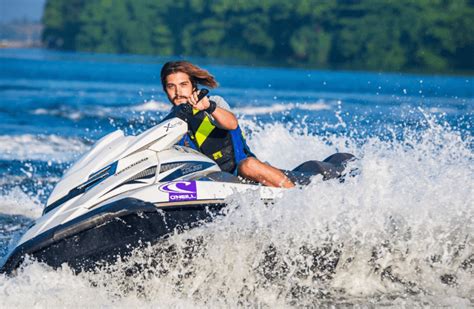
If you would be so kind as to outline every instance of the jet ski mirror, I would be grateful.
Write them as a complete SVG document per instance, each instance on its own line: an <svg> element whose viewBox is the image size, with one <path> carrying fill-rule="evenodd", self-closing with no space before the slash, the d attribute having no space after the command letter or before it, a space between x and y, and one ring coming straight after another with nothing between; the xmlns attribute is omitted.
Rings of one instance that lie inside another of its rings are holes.
<svg viewBox="0 0 474 309"><path fill-rule="evenodd" d="M187 122L189 118L193 115L193 108L191 104L189 103L185 103L180 105L179 104L178 110L176 114L176 117L181 119L186 122ZM209 93L208 89L203 88L198 95L198 101L199 101L203 98Z"/></svg>

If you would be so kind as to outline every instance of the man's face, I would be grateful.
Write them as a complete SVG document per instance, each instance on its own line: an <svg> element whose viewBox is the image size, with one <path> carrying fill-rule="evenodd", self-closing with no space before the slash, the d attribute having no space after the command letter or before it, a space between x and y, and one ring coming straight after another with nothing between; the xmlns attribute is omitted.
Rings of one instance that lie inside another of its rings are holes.
<svg viewBox="0 0 474 309"><path fill-rule="evenodd" d="M188 74L180 72L176 72L178 73L173 73L167 76L166 79L165 90L169 99L171 103L175 105L179 105L188 102L188 98L192 95L193 91L193 87L192 83Z"/></svg>

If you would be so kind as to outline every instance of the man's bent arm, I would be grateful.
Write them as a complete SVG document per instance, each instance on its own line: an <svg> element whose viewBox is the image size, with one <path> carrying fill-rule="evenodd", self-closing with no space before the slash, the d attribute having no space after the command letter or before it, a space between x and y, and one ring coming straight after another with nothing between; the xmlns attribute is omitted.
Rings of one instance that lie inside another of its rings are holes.
<svg viewBox="0 0 474 309"><path fill-rule="evenodd" d="M209 97L205 97L200 100L198 99L197 92L194 92L192 96L189 97L189 103L196 109L204 111L208 109L211 105L211 101L213 101L213 104L217 104L215 110L209 113L212 117L215 124L219 127L226 130L233 130L238 127L238 123L237 119L233 113L229 111L229 107L227 103L224 99L218 96Z"/></svg>
<svg viewBox="0 0 474 309"><path fill-rule="evenodd" d="M215 122L220 128L228 130L233 130L237 128L238 124L238 123L237 119L233 113L224 109L220 107L217 107L213 113L211 114L214 119Z"/></svg>

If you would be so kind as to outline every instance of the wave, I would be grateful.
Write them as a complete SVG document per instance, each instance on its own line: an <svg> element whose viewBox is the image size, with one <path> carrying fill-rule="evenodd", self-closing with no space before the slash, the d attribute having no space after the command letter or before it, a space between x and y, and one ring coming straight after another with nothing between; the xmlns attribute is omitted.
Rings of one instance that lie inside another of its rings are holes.
<svg viewBox="0 0 474 309"><path fill-rule="evenodd" d="M2 147L0 154L0 160L36 160L62 162L69 161L75 158L89 148L91 143L82 138L67 137L63 137L56 135L39 135L26 134L22 135L6 135L0 136L0 143Z"/></svg>
<svg viewBox="0 0 474 309"><path fill-rule="evenodd" d="M105 119L110 118L126 118L132 116L137 113L152 112L168 112L171 104L157 101L151 100L140 104L125 106L88 106L87 108L70 106L68 105L62 105L52 108L40 108L34 109L31 113L34 115L42 115L53 116L67 119L77 121L87 118Z"/></svg>
<svg viewBox="0 0 474 309"><path fill-rule="evenodd" d="M151 100L143 103L142 104L129 107L127 108L131 111L139 112L148 111L153 111L168 112L170 109L170 103L162 102Z"/></svg>
<svg viewBox="0 0 474 309"><path fill-rule="evenodd" d="M6 255L16 244L22 235L24 234L35 218L39 217L42 211L41 204L37 198L34 198L22 191L20 188L16 187L8 192L4 192L0 194L0 264L3 264L3 259Z"/></svg>
<svg viewBox="0 0 474 309"><path fill-rule="evenodd" d="M86 108L76 108L66 105L62 105L54 108L38 108L31 111L31 114L36 115L42 115L53 116L67 119L71 120L76 121L86 118L106 118L114 113L114 109L107 107L102 107L94 106Z"/></svg>
<svg viewBox="0 0 474 309"><path fill-rule="evenodd" d="M258 115L275 113L279 113L296 109L311 111L316 111L331 110L333 105L321 101L314 103L289 103L283 104L279 103L271 105L265 106L257 106L259 107L251 106L245 106L231 109L238 115Z"/></svg>
<svg viewBox="0 0 474 309"><path fill-rule="evenodd" d="M162 113L163 116L170 111L170 103L152 100L135 105L111 107L109 106L91 106L87 108L80 108L64 105L53 108L38 108L33 110L30 114L37 115L45 115L58 117L76 121L86 118L97 118L101 119L110 118L124 118L133 117L134 114L140 114L148 112L155 112ZM263 106L241 106L232 108L232 111L238 115L258 115L283 112L297 109L309 111L316 111L331 110L333 105L323 101L319 101L314 103L287 103L283 104L279 103Z"/></svg>
<svg viewBox="0 0 474 309"><path fill-rule="evenodd" d="M1 196L0 207L0 213L6 215L21 215L29 218L34 219L40 216L43 208L40 201L38 199L27 194L17 187L7 193L3 193Z"/></svg>

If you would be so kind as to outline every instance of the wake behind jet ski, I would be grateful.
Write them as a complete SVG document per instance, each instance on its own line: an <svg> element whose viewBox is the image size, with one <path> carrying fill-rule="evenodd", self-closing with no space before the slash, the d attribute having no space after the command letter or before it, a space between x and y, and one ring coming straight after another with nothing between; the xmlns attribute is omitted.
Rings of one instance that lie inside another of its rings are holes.
<svg viewBox="0 0 474 309"><path fill-rule="evenodd" d="M176 145L188 131L187 123L180 118L171 118L137 136L127 136L120 130L111 133L101 139L78 161L67 171L51 193L43 213L22 237L14 249L6 256L0 272L10 274L16 270L27 255L56 269L65 263L78 272L92 269L104 263L113 263L119 257L125 257L134 249L146 243L155 244L171 233L195 226L213 219L226 205L226 199L233 194L250 190L257 190L261 199L272 200L286 189L261 186L254 183L247 183L238 177L222 171L216 163L201 153L188 147ZM340 177L347 162L354 157L349 154L337 153L322 161L307 161L291 171L284 171L293 182L303 185L308 183L313 175L322 174L325 179Z"/></svg>

